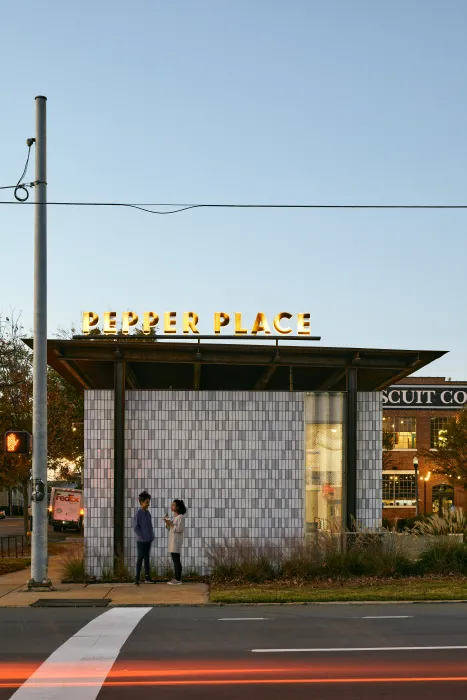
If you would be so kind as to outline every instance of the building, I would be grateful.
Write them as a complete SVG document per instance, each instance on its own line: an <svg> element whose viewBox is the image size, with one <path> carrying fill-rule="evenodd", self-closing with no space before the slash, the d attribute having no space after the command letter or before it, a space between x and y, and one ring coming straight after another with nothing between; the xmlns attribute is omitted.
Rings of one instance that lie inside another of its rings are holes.
<svg viewBox="0 0 467 700"><path fill-rule="evenodd" d="M119 555L131 566L135 557L133 518L139 492L146 488L153 495L152 508L157 534L152 556L157 564L166 561L166 534L161 522L173 498L183 498L188 506L187 533L183 556L186 570L206 571L210 544L225 539L246 538L258 542L280 543L318 528L352 526L354 522L373 530L381 526L382 478L382 390L442 356L444 352L316 347L303 342L303 337L272 338L200 336L159 336L155 338L116 335L76 337L71 340L48 340L48 363L72 384L85 392L85 536L87 567L96 577Z"/></svg>
<svg viewBox="0 0 467 700"><path fill-rule="evenodd" d="M433 377L411 377L403 380L383 392L383 429L392 434L395 448L383 457L383 517L391 522L404 518L410 518L416 515L417 492L414 457L418 459L418 490L419 514L436 512L453 505L464 508L465 504L464 486L454 486L442 475L434 474L429 460L417 453L422 450L436 450L447 422L458 414L467 403L467 381L454 381Z"/></svg>
<svg viewBox="0 0 467 700"><path fill-rule="evenodd" d="M21 515L23 511L23 505L24 501L21 489L16 488L0 487L0 509L5 510L8 515Z"/></svg>

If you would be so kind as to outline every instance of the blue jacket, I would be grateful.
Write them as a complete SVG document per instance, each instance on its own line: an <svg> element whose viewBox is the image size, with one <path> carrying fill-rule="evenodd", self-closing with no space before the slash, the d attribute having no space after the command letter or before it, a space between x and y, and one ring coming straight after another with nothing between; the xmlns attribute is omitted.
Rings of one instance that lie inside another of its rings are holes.
<svg viewBox="0 0 467 700"><path fill-rule="evenodd" d="M143 542L152 542L154 539L154 532L150 511L139 508L135 514L134 523L134 529L136 536L136 541Z"/></svg>

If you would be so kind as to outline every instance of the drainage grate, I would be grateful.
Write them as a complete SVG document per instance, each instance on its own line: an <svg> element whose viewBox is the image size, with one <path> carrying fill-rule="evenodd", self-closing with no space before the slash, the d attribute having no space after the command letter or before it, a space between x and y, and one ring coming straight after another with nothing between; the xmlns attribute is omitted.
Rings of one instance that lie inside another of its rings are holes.
<svg viewBox="0 0 467 700"><path fill-rule="evenodd" d="M67 607L67 608L71 607L75 608L80 607L107 607L111 601L108 599L63 599L45 598L43 599L39 599L30 605L33 607Z"/></svg>

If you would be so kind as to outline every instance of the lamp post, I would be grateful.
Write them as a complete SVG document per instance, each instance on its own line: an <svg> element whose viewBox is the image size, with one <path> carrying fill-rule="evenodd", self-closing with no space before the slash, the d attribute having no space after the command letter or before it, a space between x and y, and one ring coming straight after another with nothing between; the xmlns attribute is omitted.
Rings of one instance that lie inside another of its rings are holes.
<svg viewBox="0 0 467 700"><path fill-rule="evenodd" d="M418 517L419 513L419 494L418 473L418 458L416 455L413 459L413 463L415 474L415 487L416 509L416 514Z"/></svg>
<svg viewBox="0 0 467 700"><path fill-rule="evenodd" d="M429 480L431 476L431 471L429 471L426 477L423 479L424 483L424 514L426 514L427 491L427 483Z"/></svg>

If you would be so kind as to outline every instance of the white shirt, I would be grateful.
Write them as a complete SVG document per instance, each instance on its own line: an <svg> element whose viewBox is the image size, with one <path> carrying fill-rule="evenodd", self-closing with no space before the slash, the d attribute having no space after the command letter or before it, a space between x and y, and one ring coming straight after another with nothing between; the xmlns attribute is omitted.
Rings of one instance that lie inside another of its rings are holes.
<svg viewBox="0 0 467 700"><path fill-rule="evenodd" d="M183 540L185 525L185 516L180 514L176 514L172 519L173 528L171 526L169 530L168 545L168 551L171 553L180 553Z"/></svg>

